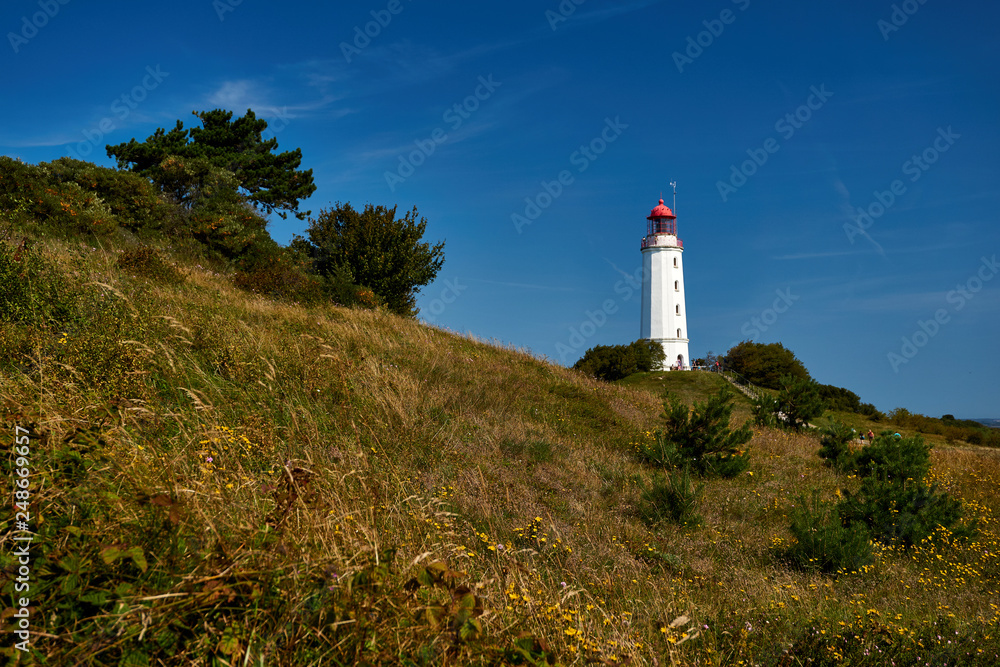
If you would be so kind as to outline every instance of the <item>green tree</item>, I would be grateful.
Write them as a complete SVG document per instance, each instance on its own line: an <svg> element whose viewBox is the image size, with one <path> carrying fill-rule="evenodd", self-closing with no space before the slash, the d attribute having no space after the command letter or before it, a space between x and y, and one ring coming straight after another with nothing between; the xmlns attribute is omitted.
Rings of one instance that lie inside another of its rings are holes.
<svg viewBox="0 0 1000 667"><path fill-rule="evenodd" d="M740 448L754 436L748 424L734 430L728 428L733 408L733 393L724 387L704 403L696 402L691 410L674 395L668 394L661 417L664 422L664 428L655 434L655 442L642 444L639 455L648 462L669 467L691 466L691 470L698 474L732 477L749 468L749 454Z"/></svg>
<svg viewBox="0 0 1000 667"><path fill-rule="evenodd" d="M213 168L231 173L252 204L266 215L276 211L283 219L290 213L303 220L310 212L298 212L299 201L309 197L315 190L311 170L299 170L302 157L300 149L277 153L277 138L263 139L268 122L257 118L250 108L244 116L233 121L233 111L217 110L192 113L201 120L202 126L185 129L181 120L169 131L160 128L142 143L133 138L130 142L106 146L108 156L117 159L119 168L143 174L174 196L179 203L189 204L195 196L198 182L176 177L176 169L172 172L164 162L169 157L179 158L187 164L193 159L202 160ZM206 174L210 171L203 163L197 168Z"/></svg>
<svg viewBox="0 0 1000 667"><path fill-rule="evenodd" d="M817 386L821 397L827 405L828 409L849 412L860 413L862 404L858 395L847 389L830 385L821 385Z"/></svg>
<svg viewBox="0 0 1000 667"><path fill-rule="evenodd" d="M628 345L603 346L599 345L587 350L583 357L574 364L573 368L595 378L609 382L624 378L637 372L647 372L660 367L665 359L665 353L662 346L659 342L646 339L640 339Z"/></svg>
<svg viewBox="0 0 1000 667"><path fill-rule="evenodd" d="M639 372L648 372L652 370L660 368L665 360L665 352L661 343L648 339L639 339L627 346L633 350L635 355L637 368Z"/></svg>
<svg viewBox="0 0 1000 667"><path fill-rule="evenodd" d="M786 426L798 430L807 425L809 421L823 414L825 406L818 389L818 385L810 379L798 377L791 375L783 375L780 380L780 388L777 399L780 419Z"/></svg>
<svg viewBox="0 0 1000 667"><path fill-rule="evenodd" d="M833 422L821 431L819 456L825 460L828 465L841 472L847 471L853 467L855 462L854 456L850 450L849 444L854 438L855 434L854 429L840 422Z"/></svg>
<svg viewBox="0 0 1000 667"><path fill-rule="evenodd" d="M779 426L798 430L807 425L810 420L821 415L826 408L820 396L818 386L812 379L804 379L790 375L785 375L780 378L778 396L764 394L757 400L753 409L754 421L760 426Z"/></svg>
<svg viewBox="0 0 1000 667"><path fill-rule="evenodd" d="M782 375L790 375L803 379L809 379L810 375L802 363L794 354L780 343L766 344L755 343L751 341L744 341L727 351L723 362L726 367L738 373L753 384L772 389L779 389Z"/></svg>
<svg viewBox="0 0 1000 667"><path fill-rule="evenodd" d="M350 204L337 202L333 208L321 211L318 217L310 222L307 231L314 270L325 279L342 282L341 277L348 275L358 285L367 286L391 310L399 314L412 316L417 314L415 303L418 288L432 282L443 264L443 241L433 246L421 241L427 225L426 218L418 218L416 206L400 219L396 217L397 208L367 204L362 212L356 211Z"/></svg>
<svg viewBox="0 0 1000 667"><path fill-rule="evenodd" d="M591 377L608 382L618 380L638 372L638 368L635 351L628 346L621 345L611 346L597 345L587 350L582 358L575 363L573 368Z"/></svg>

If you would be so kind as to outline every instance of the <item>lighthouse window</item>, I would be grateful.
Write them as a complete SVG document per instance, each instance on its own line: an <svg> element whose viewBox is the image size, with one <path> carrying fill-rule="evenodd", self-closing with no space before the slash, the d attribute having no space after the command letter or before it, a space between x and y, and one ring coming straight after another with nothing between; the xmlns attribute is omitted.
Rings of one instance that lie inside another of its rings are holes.
<svg viewBox="0 0 1000 667"><path fill-rule="evenodd" d="M681 330L679 327L677 330L677 338L681 338Z"/></svg>
<svg viewBox="0 0 1000 667"><path fill-rule="evenodd" d="M674 259L673 257L673 264L674 268L677 268L678 264L676 256Z"/></svg>
<svg viewBox="0 0 1000 667"><path fill-rule="evenodd" d="M679 305L676 305L675 308L675 312L678 316L679 314Z"/></svg>
<svg viewBox="0 0 1000 667"><path fill-rule="evenodd" d="M675 281L675 291L679 291L679 281Z"/></svg>

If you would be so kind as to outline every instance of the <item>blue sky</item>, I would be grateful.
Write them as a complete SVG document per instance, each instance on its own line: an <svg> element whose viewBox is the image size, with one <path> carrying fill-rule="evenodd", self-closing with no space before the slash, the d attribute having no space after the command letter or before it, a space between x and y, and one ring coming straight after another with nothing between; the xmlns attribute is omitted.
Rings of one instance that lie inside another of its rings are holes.
<svg viewBox="0 0 1000 667"><path fill-rule="evenodd" d="M670 206L675 179L679 235L684 242L690 355L724 352L741 339L782 343L796 353L818 381L849 388L884 411L901 406L933 416L1000 417L1000 286L998 212L1000 208L1000 49L996 37L1000 6L979 2L770 2L729 0L701 3L565 1L441 2L398 0L329 3L189 0L165 3L10 0L1 8L0 151L33 163L70 155L111 166L103 147L193 119L192 110L250 108L270 121L281 150L299 147L319 189L304 205L316 212L338 201L416 207L428 221L426 240L446 240L444 268L418 299L422 318L449 329L519 347L569 366L592 345L628 343L639 336L639 292L630 286L648 213L662 193ZM275 220L270 231L282 243L306 228L303 222Z"/></svg>

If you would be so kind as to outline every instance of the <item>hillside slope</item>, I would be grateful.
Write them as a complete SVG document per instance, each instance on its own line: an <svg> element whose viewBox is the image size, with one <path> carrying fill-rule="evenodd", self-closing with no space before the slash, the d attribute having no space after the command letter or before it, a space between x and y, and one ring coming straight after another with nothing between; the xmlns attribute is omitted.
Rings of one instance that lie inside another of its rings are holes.
<svg viewBox="0 0 1000 667"><path fill-rule="evenodd" d="M993 664L998 651L997 460L977 451L935 451L934 474L980 521L980 535L973 542L880 550L875 566L837 578L789 569L772 549L789 540L789 514L810 488L831 499L850 482L823 466L812 437L759 429L750 444L752 470L735 479L705 481L701 528L648 527L637 518L638 499L654 473L634 453L658 426L662 399L648 390L597 382L519 351L443 331L380 311L281 303L236 290L227 275L187 264L167 270L155 262L122 262L121 250L48 239L21 250L13 240L3 243L0 258L18 287L8 287L0 337L0 389L6 433L31 432L28 462L4 461L5 475L26 463L31 483L31 651L47 664L584 664L796 664L793 660L858 656L857 665L892 655L897 664ZM3 593L14 592L13 507L4 515ZM24 661L26 654L7 645L3 651Z"/></svg>

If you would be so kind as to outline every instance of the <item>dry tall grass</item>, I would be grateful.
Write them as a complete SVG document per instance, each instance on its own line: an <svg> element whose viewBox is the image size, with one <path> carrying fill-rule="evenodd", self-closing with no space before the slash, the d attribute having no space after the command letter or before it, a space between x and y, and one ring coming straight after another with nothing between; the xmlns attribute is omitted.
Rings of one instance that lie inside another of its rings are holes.
<svg viewBox="0 0 1000 667"><path fill-rule="evenodd" d="M638 462L635 448L657 428L662 398L644 390L595 382L521 352L477 341L379 311L287 305L239 292L224 275L184 266L184 282L165 284L129 276L116 267L113 252L49 242L45 252L80 283L89 329L12 326L32 339L26 356L0 359L5 429L34 422L40 489L37 513L74 530L35 562L54 592L74 573L80 588L39 598L33 616L35 658L54 664L547 664L617 663L691 665L752 664L887 664L994 664L998 658L998 458L984 449L935 450L933 475L980 520L980 536L970 543L935 542L910 551L885 548L867 571L837 578L792 570L776 557L775 547L788 543L789 512L812 487L829 499L854 482L823 466L813 437L763 429L751 441L752 469L735 480L707 480L700 529L649 528L637 518L636 504L653 471ZM62 459L67 448L85 453L71 484L96 494L87 501L74 497ZM103 558L111 545L140 548L147 565ZM86 608L55 611L54 606L90 595ZM89 565L64 566L75 551L87 556ZM10 553L11 521L6 520L3 551Z"/></svg>

